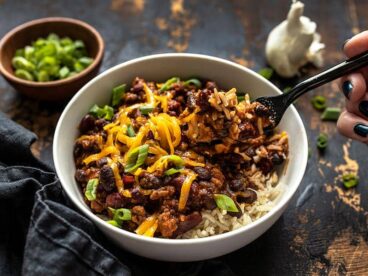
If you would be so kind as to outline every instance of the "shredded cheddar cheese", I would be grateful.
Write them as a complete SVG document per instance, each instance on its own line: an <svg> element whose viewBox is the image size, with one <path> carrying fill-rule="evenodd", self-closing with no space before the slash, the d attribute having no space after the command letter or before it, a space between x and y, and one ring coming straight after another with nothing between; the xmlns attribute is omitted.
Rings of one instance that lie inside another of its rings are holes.
<svg viewBox="0 0 368 276"><path fill-rule="evenodd" d="M187 170L182 171L187 175L185 179L181 188L181 191L179 199L179 203L178 207L179 211L182 211L185 207L189 196L191 185L196 178L197 176L197 174L193 173L194 172Z"/></svg>
<svg viewBox="0 0 368 276"><path fill-rule="evenodd" d="M155 214L151 216L145 219L139 226L135 231L138 235L145 235L147 236L151 235L151 237L152 237L157 227L157 224L155 229L154 226L158 222L157 215ZM147 235L146 234L147 231Z"/></svg>

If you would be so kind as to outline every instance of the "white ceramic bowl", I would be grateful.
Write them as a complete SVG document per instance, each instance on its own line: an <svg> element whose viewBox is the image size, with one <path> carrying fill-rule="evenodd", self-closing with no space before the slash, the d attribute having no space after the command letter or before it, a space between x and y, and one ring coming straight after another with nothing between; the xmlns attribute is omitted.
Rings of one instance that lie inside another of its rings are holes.
<svg viewBox="0 0 368 276"><path fill-rule="evenodd" d="M84 86L71 100L60 117L54 137L53 155L56 170L65 192L78 209L94 222L99 229L118 245L127 250L142 256L158 260L173 261L193 261L207 259L223 255L245 246L257 238L273 225L283 212L301 182L307 163L308 147L305 128L294 106L289 108L280 124L279 128L288 132L290 151L288 166L285 174L281 175L279 181L286 185L285 191L280 197L276 205L269 213L252 223L234 231L210 237L198 239L175 240L144 237L112 226L93 214L83 200L81 192L74 178L75 168L73 157L73 145L78 134L77 127L81 119L88 111L93 104L105 104L109 102L112 88L122 83L131 83L134 77L139 76L149 80L163 81L173 76L178 76L185 79L194 76L210 79L216 81L220 87L227 89L234 87L243 92L249 93L253 99L260 96L281 94L279 89L262 77L247 68L225 60L209 56L192 54L159 54L136 59L118 65L108 70L96 77Z"/></svg>

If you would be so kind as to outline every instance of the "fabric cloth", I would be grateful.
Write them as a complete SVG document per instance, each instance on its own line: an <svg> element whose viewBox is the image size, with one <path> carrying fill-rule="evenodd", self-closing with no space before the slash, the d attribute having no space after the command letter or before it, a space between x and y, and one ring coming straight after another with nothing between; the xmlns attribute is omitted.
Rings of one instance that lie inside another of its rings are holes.
<svg viewBox="0 0 368 276"><path fill-rule="evenodd" d="M168 263L149 260L126 252L112 245L93 224L90 220L74 209L64 194L57 177L52 168L44 164L35 158L30 149L31 144L36 140L35 134L18 125L0 113L0 275L146 275L233 275L231 269L224 263L216 259L202 262L186 263Z"/></svg>

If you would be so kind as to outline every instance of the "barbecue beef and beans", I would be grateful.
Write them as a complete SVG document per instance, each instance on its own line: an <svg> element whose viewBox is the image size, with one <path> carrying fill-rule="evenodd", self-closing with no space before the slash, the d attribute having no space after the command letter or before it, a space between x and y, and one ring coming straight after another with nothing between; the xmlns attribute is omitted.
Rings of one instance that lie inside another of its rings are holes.
<svg viewBox="0 0 368 276"><path fill-rule="evenodd" d="M82 190L86 201L94 213L104 218L112 225L142 235L151 237L172 238L180 237L186 232L203 224L203 211L217 210L232 217L239 218L243 215L244 206L252 205L257 199L258 192L265 188L253 179L256 171L265 177L274 173L276 166L282 164L287 157L288 149L287 136L286 132L278 133L266 127L271 126L268 109L258 103L251 103L248 95L238 96L235 89L222 91L215 82L195 79L184 80L174 77L163 83L149 81L136 77L130 86L123 84L113 89L111 104L102 106L94 105L82 119L79 126L80 135L75 142L74 155L76 167L75 178Z"/></svg>

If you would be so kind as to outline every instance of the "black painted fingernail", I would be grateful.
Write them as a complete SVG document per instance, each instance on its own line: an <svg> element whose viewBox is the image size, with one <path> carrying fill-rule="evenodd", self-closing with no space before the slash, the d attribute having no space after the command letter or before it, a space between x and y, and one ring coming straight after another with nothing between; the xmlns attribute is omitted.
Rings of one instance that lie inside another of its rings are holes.
<svg viewBox="0 0 368 276"><path fill-rule="evenodd" d="M363 124L357 124L354 128L354 132L358 135L363 137L367 137L368 135L368 126Z"/></svg>
<svg viewBox="0 0 368 276"><path fill-rule="evenodd" d="M359 105L359 109L362 114L367 117L368 117L368 101L362 101Z"/></svg>
<svg viewBox="0 0 368 276"><path fill-rule="evenodd" d="M342 45L342 50L344 50L344 48L348 41L350 41L350 39L347 39L347 41L346 39Z"/></svg>
<svg viewBox="0 0 368 276"><path fill-rule="evenodd" d="M342 89L344 94L347 99L350 99L350 94L353 89L353 86L351 82L347 80L347 81L344 82L342 86Z"/></svg>

